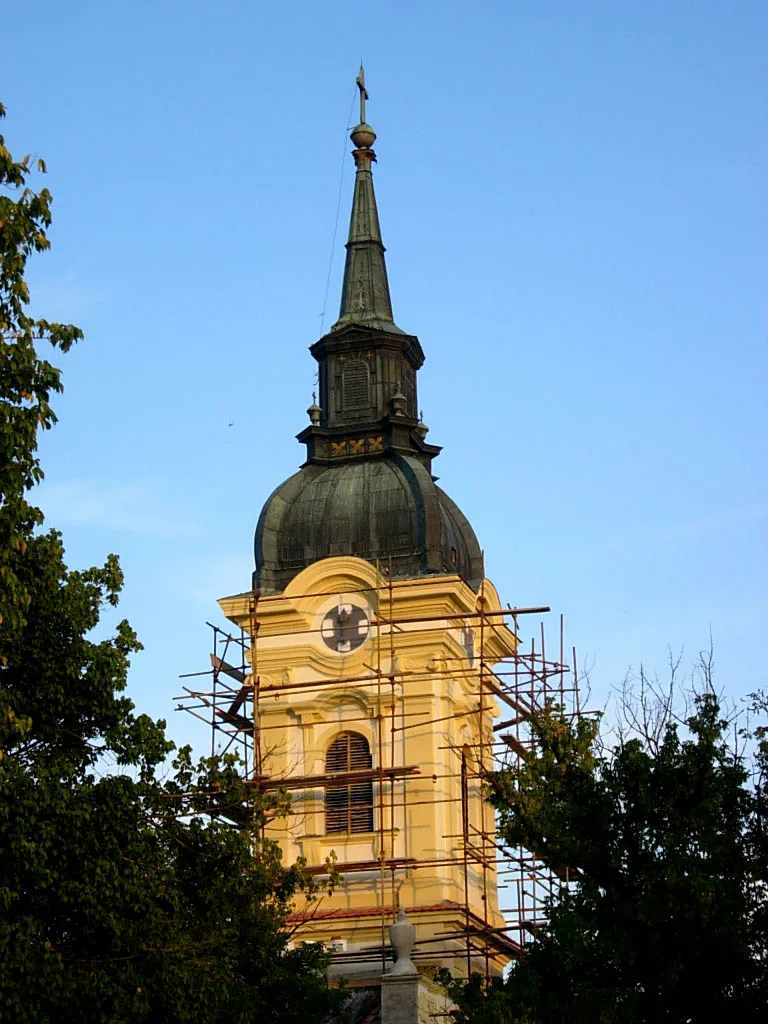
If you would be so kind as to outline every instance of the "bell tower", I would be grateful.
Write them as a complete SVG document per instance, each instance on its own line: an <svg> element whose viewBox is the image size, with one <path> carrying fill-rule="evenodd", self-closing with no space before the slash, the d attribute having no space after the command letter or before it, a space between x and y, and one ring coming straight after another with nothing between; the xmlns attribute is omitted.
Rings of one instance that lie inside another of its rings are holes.
<svg viewBox="0 0 768 1024"><path fill-rule="evenodd" d="M289 819L276 822L268 834L279 841L286 864L302 857L308 871L322 879L333 861L343 880L309 915L296 907L297 938L327 943L334 951L334 971L351 978L378 975L388 954L387 931L402 907L416 930L415 962L422 971L441 966L499 974L513 952L498 905L492 810L483 799L483 776L493 765L493 723L503 694L494 682L493 666L514 654L518 643L494 585L485 577L482 552L470 523L433 477L432 464L441 449L430 443L418 409L418 375L425 360L420 341L394 323L372 172L376 134L366 120L367 90L360 68L360 123L350 132L356 170L339 319L309 350L319 367L319 393L308 410L310 423L297 437L307 450L302 467L274 490L257 519L252 590L219 601L226 618L250 635L250 663L241 674L243 692L253 696L255 749L254 782L265 790L285 788L293 799ZM242 701L229 713L243 717Z"/></svg>

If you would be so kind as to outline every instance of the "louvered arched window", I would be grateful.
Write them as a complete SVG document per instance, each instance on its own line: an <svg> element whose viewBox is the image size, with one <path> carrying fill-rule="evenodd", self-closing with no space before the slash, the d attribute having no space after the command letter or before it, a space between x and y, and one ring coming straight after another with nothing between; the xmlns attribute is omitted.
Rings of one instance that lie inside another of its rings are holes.
<svg viewBox="0 0 768 1024"><path fill-rule="evenodd" d="M356 833L373 831L373 784L370 778L340 786L328 786L326 790L325 803L326 833ZM334 739L326 753L326 773L350 772L372 768L372 758L366 737L354 732L342 732Z"/></svg>
<svg viewBox="0 0 768 1024"><path fill-rule="evenodd" d="M344 414L368 412L370 405L370 372L367 363L361 359L350 359L344 367L342 381L343 399Z"/></svg>

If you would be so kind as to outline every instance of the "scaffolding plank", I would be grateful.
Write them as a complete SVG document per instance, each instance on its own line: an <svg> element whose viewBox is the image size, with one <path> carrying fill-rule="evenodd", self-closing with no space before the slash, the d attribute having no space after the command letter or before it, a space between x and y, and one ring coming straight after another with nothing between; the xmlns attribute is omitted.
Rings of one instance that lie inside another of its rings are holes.
<svg viewBox="0 0 768 1024"><path fill-rule="evenodd" d="M499 699L516 711L521 712L523 709L517 701L508 694L498 685L489 678L485 676L482 680L482 685L484 686Z"/></svg>
<svg viewBox="0 0 768 1024"><path fill-rule="evenodd" d="M241 730L250 730L254 727L252 721L237 713L231 706L229 710L215 709L215 715L229 724L235 725Z"/></svg>
<svg viewBox="0 0 768 1024"><path fill-rule="evenodd" d="M409 766L365 769L291 777L284 779L271 779L263 777L248 781L248 785L254 785L263 790L319 788L345 786L359 782L374 781L383 778L388 780L409 777L421 774L419 766Z"/></svg>
<svg viewBox="0 0 768 1024"><path fill-rule="evenodd" d="M504 720L493 726L493 732L499 732L501 729L515 726L527 720L530 715L524 714L520 714L511 719Z"/></svg>
<svg viewBox="0 0 768 1024"><path fill-rule="evenodd" d="M565 866L559 866L551 869L558 879L564 882L572 882L576 880L579 873L577 869L572 868Z"/></svg>
<svg viewBox="0 0 768 1024"><path fill-rule="evenodd" d="M382 867L388 869L410 867L418 863L417 858L398 858L394 859L359 861L354 862L336 863L330 868L326 865L316 865L302 869L308 874L313 875L324 875L336 871L342 874L380 870Z"/></svg>
<svg viewBox="0 0 768 1024"><path fill-rule="evenodd" d="M522 758L526 758L529 752L528 751L522 742L510 734L501 734L500 739L503 740L506 745Z"/></svg>
<svg viewBox="0 0 768 1024"><path fill-rule="evenodd" d="M231 665L211 652L210 658L213 669L218 672L222 672L243 685L246 680L246 675L244 671Z"/></svg>

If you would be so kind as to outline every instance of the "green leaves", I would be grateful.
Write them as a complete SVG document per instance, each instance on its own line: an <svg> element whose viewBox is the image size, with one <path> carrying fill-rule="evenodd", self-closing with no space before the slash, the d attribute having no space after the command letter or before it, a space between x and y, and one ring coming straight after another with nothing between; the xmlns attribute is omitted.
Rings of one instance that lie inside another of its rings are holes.
<svg viewBox="0 0 768 1024"><path fill-rule="evenodd" d="M7 656L2 646L23 624L30 598L15 574L13 556L31 529L42 522L42 514L27 501L26 494L43 476L36 454L38 431L51 428L56 418L50 403L53 395L61 391L59 371L37 354L35 340L44 340L66 352L83 334L78 327L31 318L24 310L31 298L24 275L29 254L46 250L51 246L45 232L51 221L51 194L44 188L35 193L27 184L30 175L29 158L16 163L0 137L0 567L0 665ZM43 174L46 169L43 160L37 160L37 170ZM6 114L0 106L0 118Z"/></svg>
<svg viewBox="0 0 768 1024"><path fill-rule="evenodd" d="M575 868L574 881L553 904L550 919L505 981L498 980L485 990L478 980L466 987L450 983L461 1008L457 1020L584 1024L654 1022L707 1022L714 1019L762 1020L768 1000L768 937L766 899L766 850L761 820L762 782L753 787L747 765L726 743L727 722L712 692L699 696L683 731L670 720L658 744L654 737L635 736L608 750L599 743L595 721L572 721L552 705L531 720L537 752L491 779L490 798L497 810L504 842L536 852L551 868Z"/></svg>

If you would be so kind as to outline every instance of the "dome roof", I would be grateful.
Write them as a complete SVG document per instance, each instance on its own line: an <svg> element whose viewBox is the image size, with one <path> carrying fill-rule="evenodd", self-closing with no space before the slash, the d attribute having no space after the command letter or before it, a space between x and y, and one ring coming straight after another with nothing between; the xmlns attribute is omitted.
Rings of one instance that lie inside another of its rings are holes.
<svg viewBox="0 0 768 1024"><path fill-rule="evenodd" d="M349 461L335 466L308 464L278 487L266 502L259 519L255 537L255 585L264 593L280 593L301 570L323 558L350 554L387 567L391 556L393 576L406 577L442 573L457 573L476 589L483 577L482 554L472 527L453 501L437 486L426 467L415 457L393 453L384 458Z"/></svg>

